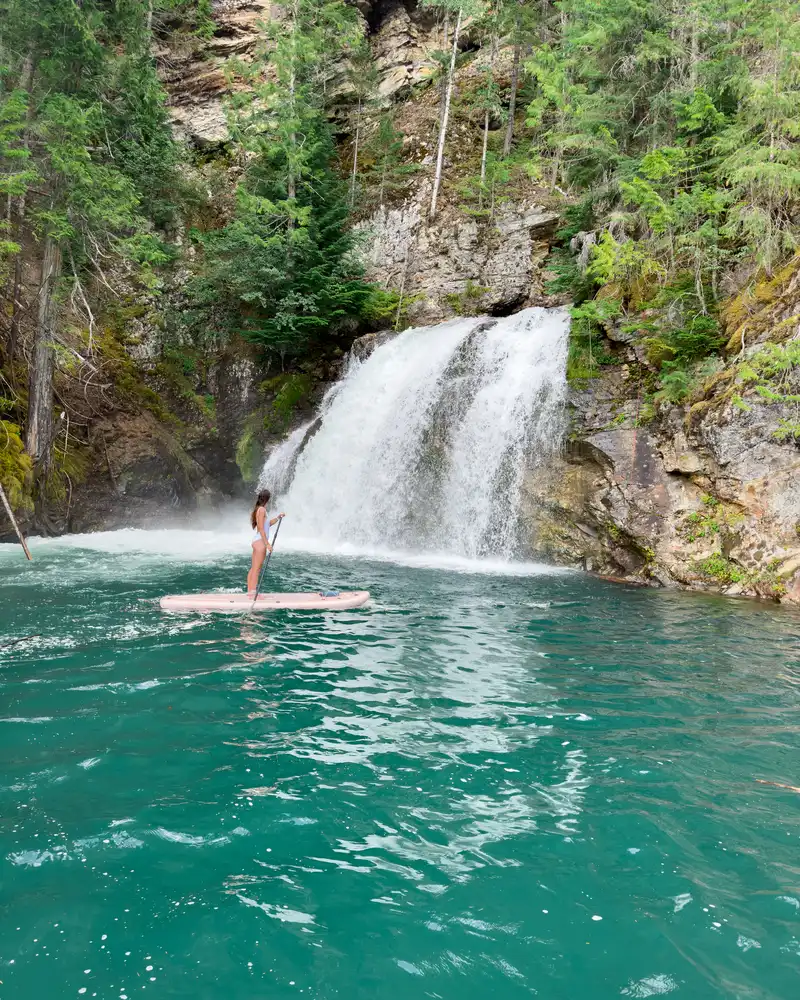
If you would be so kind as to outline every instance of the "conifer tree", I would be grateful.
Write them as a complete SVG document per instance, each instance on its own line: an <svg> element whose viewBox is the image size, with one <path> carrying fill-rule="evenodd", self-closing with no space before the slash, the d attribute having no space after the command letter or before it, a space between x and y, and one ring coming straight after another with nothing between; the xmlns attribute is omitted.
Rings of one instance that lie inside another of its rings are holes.
<svg viewBox="0 0 800 1000"><path fill-rule="evenodd" d="M201 237L204 255L191 291L198 305L198 319L222 336L238 331L281 359L302 354L322 335L357 317L370 292L357 252L359 237L348 225L348 188L338 172L331 128L326 116L325 74L320 72L320 62L331 59L331 37L339 37L344 50L352 39L339 29L351 19L353 10L340 1L286 0L283 18L271 26L272 40L250 68L251 90L240 97L232 122L233 136L247 154L249 164L238 190L236 215L226 227Z"/></svg>
<svg viewBox="0 0 800 1000"><path fill-rule="evenodd" d="M9 215L10 243L18 246L33 236L39 248L39 284L32 341L28 355L29 378L25 442L40 481L48 476L52 440L52 399L56 344L63 342L62 303L66 292L85 309L89 325L89 352L94 318L84 284L90 279L108 283L104 273L118 260L157 263L165 257L143 211L143 202L163 196L175 158L148 44L146 8L132 0L118 0L113 5L97 0L8 0L5 13L5 64L3 68L0 116L14 131L13 149L4 150L5 182L17 205ZM17 350L19 282L15 277L10 297L10 351ZM25 160L23 171L12 166Z"/></svg>
<svg viewBox="0 0 800 1000"><path fill-rule="evenodd" d="M368 207L378 206L382 208L391 200L407 191L411 178L419 169L419 164L408 161L404 152L404 134L396 127L394 114L389 111L382 114L377 126L365 141L362 161L361 180L364 204Z"/></svg>

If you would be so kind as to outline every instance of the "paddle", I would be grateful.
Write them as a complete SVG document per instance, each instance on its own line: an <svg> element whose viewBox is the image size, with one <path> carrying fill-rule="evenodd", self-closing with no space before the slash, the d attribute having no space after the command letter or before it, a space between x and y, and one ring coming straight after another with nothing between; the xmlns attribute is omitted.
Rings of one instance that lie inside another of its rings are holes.
<svg viewBox="0 0 800 1000"><path fill-rule="evenodd" d="M280 515L278 519L278 523L275 534L272 541L270 549L261 572L251 608L251 611L254 610L258 595L260 591L264 575L269 565L282 521L284 515Z"/></svg>

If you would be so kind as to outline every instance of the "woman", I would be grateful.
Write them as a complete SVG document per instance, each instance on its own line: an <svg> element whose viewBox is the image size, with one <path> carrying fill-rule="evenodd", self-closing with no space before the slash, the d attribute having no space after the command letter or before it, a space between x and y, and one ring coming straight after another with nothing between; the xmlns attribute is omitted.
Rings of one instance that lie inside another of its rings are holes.
<svg viewBox="0 0 800 1000"><path fill-rule="evenodd" d="M251 526L254 533L252 541L252 563L247 579L247 590L250 595L255 594L259 579L259 575L267 553L272 551L268 536L270 528L286 515L282 513L269 521L266 508L271 498L271 492L265 489L258 494L251 516Z"/></svg>

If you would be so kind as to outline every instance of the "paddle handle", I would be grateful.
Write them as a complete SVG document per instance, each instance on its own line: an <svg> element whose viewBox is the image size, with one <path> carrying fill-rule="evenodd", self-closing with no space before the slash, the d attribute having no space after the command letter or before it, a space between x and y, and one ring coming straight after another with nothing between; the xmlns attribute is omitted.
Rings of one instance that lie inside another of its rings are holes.
<svg viewBox="0 0 800 1000"><path fill-rule="evenodd" d="M261 572L252 605L251 612L255 607L256 601L261 588L263 578L269 565L271 558L277 539L282 521L283 517L282 514L278 519L278 524L268 554Z"/></svg>

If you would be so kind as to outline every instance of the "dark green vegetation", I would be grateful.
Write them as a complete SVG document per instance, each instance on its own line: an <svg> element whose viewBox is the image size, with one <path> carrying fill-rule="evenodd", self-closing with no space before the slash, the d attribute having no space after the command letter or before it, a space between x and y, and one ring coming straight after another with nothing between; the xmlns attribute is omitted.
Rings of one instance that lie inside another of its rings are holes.
<svg viewBox="0 0 800 1000"><path fill-rule="evenodd" d="M347 225L349 211L346 185L337 171L327 96L333 61L354 52L360 37L356 10L341 1L292 0L285 4L285 19L270 28L264 49L252 63L235 67L249 86L236 98L232 112L232 138L247 165L236 193L235 217L224 228L197 235L203 251L199 274L188 290L199 324L221 336L240 331L267 352L285 357L305 354L310 346L333 328L360 316L371 294L358 254L358 236Z"/></svg>
<svg viewBox="0 0 800 1000"><path fill-rule="evenodd" d="M153 51L159 37L184 36L196 45L215 31L210 0L30 0L7 0L0 42L0 190L7 202L0 249L6 321L0 339L0 474L15 506L36 506L45 527L47 503L65 500L86 470L92 424L111 411L147 411L176 428L180 422L159 390L166 384L179 407L214 426L214 403L192 383L198 349L221 347L239 335L251 340L268 360L309 356L324 338L399 311L395 297L364 282L358 237L348 223L350 193L338 170L328 97L333 63L362 44L355 9L339 1L321 4L298 0L285 4L286 19L265 31L265 47L251 65L233 67L247 87L232 104L228 163L242 169L232 214L220 219L213 197L193 174L192 155L172 139ZM137 323L146 317L165 331L164 357L152 373L158 386L147 385L126 352ZM189 224L196 254L178 315L168 297L178 265L186 262L179 228ZM386 192L396 183L396 134L383 131L387 150L371 164Z"/></svg>
<svg viewBox="0 0 800 1000"><path fill-rule="evenodd" d="M466 212L491 216L498 201L512 197L531 178L547 191L565 219L550 259L552 292L568 294L576 304L569 374L580 380L613 358L599 346L608 331L643 342L648 362L661 372L654 387L656 401L678 403L711 371L707 359L718 354L727 339L721 327L720 307L741 284L768 283L796 249L800 198L800 19L791 0L587 0L535 3L506 0L478 5L451 0L430 0L441 10L445 25L470 14L469 35L481 41L479 60L478 82L463 88L454 113L483 123L482 156L465 156L475 172L462 178L457 194ZM511 74L497 69L499 48L513 49Z"/></svg>

